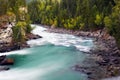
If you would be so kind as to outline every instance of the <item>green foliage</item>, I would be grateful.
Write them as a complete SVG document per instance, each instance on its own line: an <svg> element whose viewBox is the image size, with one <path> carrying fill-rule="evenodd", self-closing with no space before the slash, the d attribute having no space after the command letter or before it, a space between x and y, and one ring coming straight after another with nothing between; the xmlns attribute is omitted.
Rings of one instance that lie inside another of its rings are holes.
<svg viewBox="0 0 120 80"><path fill-rule="evenodd" d="M120 44L120 9L120 1L118 0L58 0L60 1L56 0L34 0L30 2L28 6L28 11L30 15L30 19L31 19L33 23L37 23L47 25L54 27L62 27L67 29L71 29L76 30L74 29L81 30L92 30L101 29L105 27L106 27L109 33L115 37L118 44L119 46Z"/></svg>
<svg viewBox="0 0 120 80"><path fill-rule="evenodd" d="M33 28L29 25L31 24L30 17L28 13L27 7L26 0L0 0L0 17L1 21L0 22L0 26L4 26L5 24L2 23L7 23L11 22L16 23L14 27L13 28L13 42L19 43L23 43L24 42L26 38L26 34L30 33L32 29Z"/></svg>
<svg viewBox="0 0 120 80"><path fill-rule="evenodd" d="M16 18L15 14L13 12L7 11L6 14L8 17L9 15L8 20L10 22L14 22Z"/></svg>
<svg viewBox="0 0 120 80"><path fill-rule="evenodd" d="M104 26L104 17L107 15L111 14L112 10L112 6L114 6L110 3L113 1L106 0L108 1L100 0L62 0L58 1L50 0L33 0L33 1L29 3L28 7L28 11L31 16L30 17L33 23L38 23L53 26L60 27L64 27L68 29L79 29L88 30L100 27L103 28Z"/></svg>
<svg viewBox="0 0 120 80"><path fill-rule="evenodd" d="M108 17L107 15L104 19L104 23L108 30L111 35L115 37L117 43L119 48L120 48L120 1L119 0L115 0L115 4L117 4L112 8L112 12Z"/></svg>
<svg viewBox="0 0 120 80"><path fill-rule="evenodd" d="M4 25L3 24L3 22L15 22L16 24L14 28L13 29L14 40L20 42L24 42L25 36L26 34L31 32L32 29L30 25L31 23L30 18L32 21L32 23L37 23L47 25L54 27L62 27L67 29L78 30L93 30L100 29L106 27L108 31L111 35L115 37L117 43L120 45L120 1L118 0L31 0L31 2L29 2L27 6L26 1L27 0L0 0L0 26Z"/></svg>
<svg viewBox="0 0 120 80"><path fill-rule="evenodd" d="M119 0L115 0L116 4L113 8L113 11L111 15L112 17L111 16L112 22L113 27L112 25L112 31L113 35L116 39L116 41L120 49L120 1Z"/></svg>
<svg viewBox="0 0 120 80"><path fill-rule="evenodd" d="M108 26L108 29L111 29L112 27L112 21L110 17L106 16L104 19L104 23L107 28Z"/></svg>
<svg viewBox="0 0 120 80"><path fill-rule="evenodd" d="M6 14L7 10L7 1L5 0L0 0L0 16Z"/></svg>
<svg viewBox="0 0 120 80"><path fill-rule="evenodd" d="M26 37L25 38L26 32L26 24L27 26L26 22L17 22L15 26L13 28L13 37L15 42L24 42Z"/></svg>
<svg viewBox="0 0 120 80"><path fill-rule="evenodd" d="M101 25L102 24L102 20L103 16L99 14L98 15L97 13L95 22L97 25Z"/></svg>

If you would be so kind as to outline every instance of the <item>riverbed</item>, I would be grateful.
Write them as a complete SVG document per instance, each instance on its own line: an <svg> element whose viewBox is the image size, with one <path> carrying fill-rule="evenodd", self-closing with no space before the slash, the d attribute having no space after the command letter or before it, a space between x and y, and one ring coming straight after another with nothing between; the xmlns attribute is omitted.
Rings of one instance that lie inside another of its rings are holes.
<svg viewBox="0 0 120 80"><path fill-rule="evenodd" d="M8 57L13 58L14 58L15 62L15 63L12 67L11 65L11 69L7 71L0 72L0 80L87 80L87 75L83 73L75 71L73 67L78 64L80 65L89 55L84 53L86 53L90 51L90 50L94 45L93 46L93 41L91 38L87 38L79 37L73 35L67 34L53 33L47 32L47 28L42 27L44 26L33 25L31 26L35 27L32 33L35 34L42 36L43 38L38 39L34 40L31 40L27 42L30 46L31 48L15 51L4 53L1 55L8 55Z"/></svg>

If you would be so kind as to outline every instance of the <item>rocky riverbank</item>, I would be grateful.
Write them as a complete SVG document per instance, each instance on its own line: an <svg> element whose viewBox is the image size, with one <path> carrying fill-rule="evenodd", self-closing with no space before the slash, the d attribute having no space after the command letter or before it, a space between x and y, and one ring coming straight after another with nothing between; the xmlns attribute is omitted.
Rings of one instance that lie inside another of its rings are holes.
<svg viewBox="0 0 120 80"><path fill-rule="evenodd" d="M94 47L89 54L90 54L90 57L86 59L83 63L84 64L77 64L74 66L74 70L80 72L86 73L88 75L88 79L91 80L101 80L101 79L113 77L118 76L120 75L120 52L116 44L116 42L114 38L115 37L110 36L107 31L106 29L100 30L99 30L92 32L76 31L63 29L55 28L51 28L49 27L48 31L51 32L62 33L67 34L65 33L70 34L72 34L77 36L90 37L94 39L94 43L95 45Z"/></svg>
<svg viewBox="0 0 120 80"><path fill-rule="evenodd" d="M29 46L26 42L22 44L19 46L14 43L13 45L12 40L12 28L6 25L6 27L1 29L0 30L0 54L3 54L1 53L12 51L21 49L26 48L30 47ZM8 58L7 59L6 55L2 55L4 56L0 56L0 71L5 70L9 70L9 66L7 65L13 65L14 63L14 59ZM33 39L43 38L41 36L32 34L30 33L31 34L27 34L26 37L26 41Z"/></svg>
<svg viewBox="0 0 120 80"><path fill-rule="evenodd" d="M106 29L100 30L99 30L92 32L76 31L63 29L57 28L51 28L47 26L44 27L50 28L46 31L58 33L71 34L77 36L90 37L94 39L94 43L95 45L93 48L88 54L90 54L90 57L86 59L83 63L84 64L77 64L73 66L73 68L75 71L82 72L86 73L88 76L89 80L100 80L104 78L114 77L115 76L119 76L120 74L120 52L118 48L117 47L116 42L114 38L115 37L113 37L108 34ZM27 36L27 40L32 39L34 39L41 38L41 37L37 35L35 36L32 34L28 34ZM10 68L6 66L4 67L0 67L0 71L2 69L7 70ZM5 49L5 52L7 50L5 46L5 48L1 47L0 49ZM12 47L8 47L9 50ZM3 43L1 43L2 45L3 47ZM3 58L2 56L0 59ZM15 45L14 47L16 48ZM8 59L7 61L9 62ZM25 43L24 45L26 45Z"/></svg>

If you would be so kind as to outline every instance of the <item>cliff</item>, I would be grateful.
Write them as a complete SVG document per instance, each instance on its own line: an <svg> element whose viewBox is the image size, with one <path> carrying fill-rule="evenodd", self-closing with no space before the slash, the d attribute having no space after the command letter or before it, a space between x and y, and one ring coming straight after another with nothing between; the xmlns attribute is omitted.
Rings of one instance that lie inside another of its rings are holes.
<svg viewBox="0 0 120 80"><path fill-rule="evenodd" d="M5 28L7 29L0 29L0 44L6 43L10 43L12 39L12 28L10 27ZM8 26L9 26L9 25L8 24Z"/></svg>
<svg viewBox="0 0 120 80"><path fill-rule="evenodd" d="M6 24L4 28L0 28L0 52L6 52L7 51L6 49L9 45L10 47L10 45L12 41L12 34L13 34L12 30L12 26L8 24L7 26Z"/></svg>

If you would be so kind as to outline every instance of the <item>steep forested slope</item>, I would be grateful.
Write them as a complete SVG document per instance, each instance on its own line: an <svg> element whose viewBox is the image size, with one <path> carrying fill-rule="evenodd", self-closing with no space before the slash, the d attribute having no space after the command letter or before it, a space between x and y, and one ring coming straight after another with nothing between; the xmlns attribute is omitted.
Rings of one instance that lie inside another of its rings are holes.
<svg viewBox="0 0 120 80"><path fill-rule="evenodd" d="M120 26L119 28L120 22L119 18L120 16L120 12L119 14L120 8L120 1L118 0L59 0L61 1L55 0L33 0L33 1L29 3L28 7L28 11L30 15L30 17L33 23L36 23L48 25L54 27L60 27L68 29L77 30L84 30L91 31L106 28L110 34L111 35L115 37L117 42L118 46L120 45L120 33L119 35Z"/></svg>

